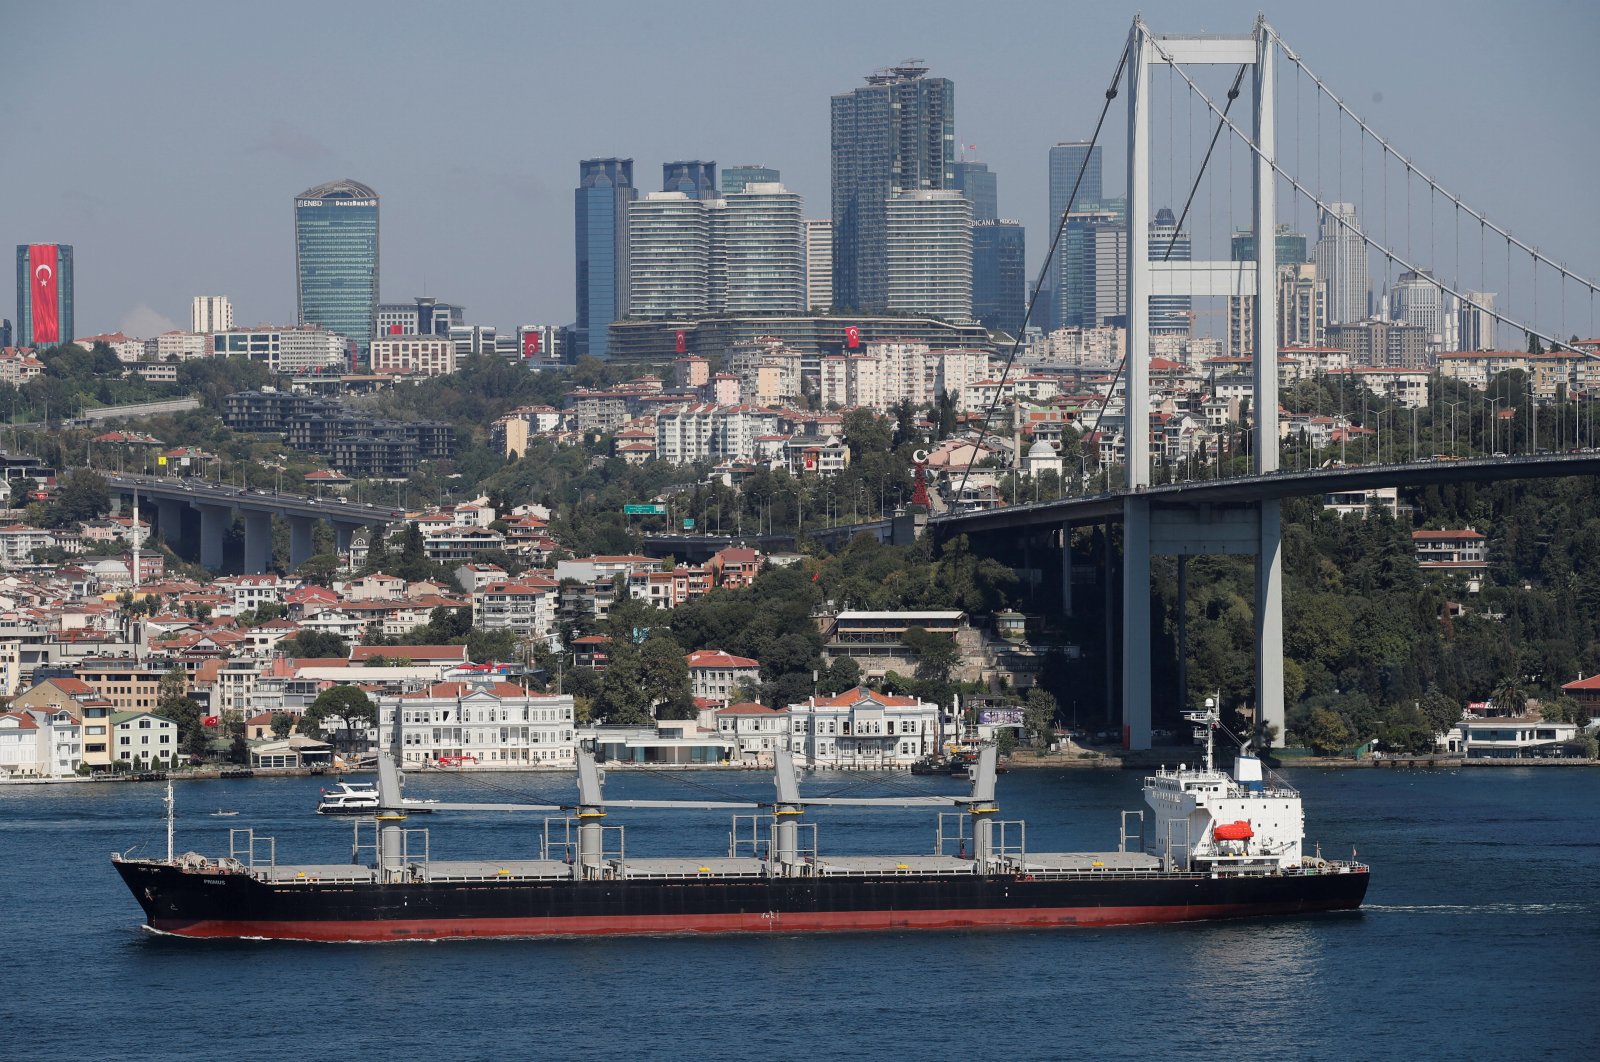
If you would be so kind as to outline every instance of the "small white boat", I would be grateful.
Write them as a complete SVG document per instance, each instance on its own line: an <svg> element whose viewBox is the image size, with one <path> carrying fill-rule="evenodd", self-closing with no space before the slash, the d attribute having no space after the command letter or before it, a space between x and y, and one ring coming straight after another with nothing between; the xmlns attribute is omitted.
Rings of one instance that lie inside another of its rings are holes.
<svg viewBox="0 0 1600 1062"><path fill-rule="evenodd" d="M211 813L212 817L235 817L240 813L236 810L226 810L220 808Z"/></svg>
<svg viewBox="0 0 1600 1062"><path fill-rule="evenodd" d="M339 781L333 789L323 788L316 810L318 814L364 814L374 812L379 808L379 797L376 785L372 783Z"/></svg>

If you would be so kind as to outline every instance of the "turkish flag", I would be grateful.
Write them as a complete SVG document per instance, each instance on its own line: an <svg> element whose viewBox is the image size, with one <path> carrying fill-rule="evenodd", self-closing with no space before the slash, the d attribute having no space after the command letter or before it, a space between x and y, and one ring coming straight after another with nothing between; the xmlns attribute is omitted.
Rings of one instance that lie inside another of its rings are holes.
<svg viewBox="0 0 1600 1062"><path fill-rule="evenodd" d="M203 726L208 727L216 727L220 725L220 717L216 716L204 716L202 722Z"/></svg>
<svg viewBox="0 0 1600 1062"><path fill-rule="evenodd" d="M541 334L536 331L530 331L523 334L522 341L522 358L532 358L540 352L541 346Z"/></svg>
<svg viewBox="0 0 1600 1062"><path fill-rule="evenodd" d="M845 330L846 346L851 349L855 349L859 347L860 343L860 334L858 326L847 326Z"/></svg>
<svg viewBox="0 0 1600 1062"><path fill-rule="evenodd" d="M677 331L675 337L675 351L680 354L685 353L687 348L686 337L686 332L682 331Z"/></svg>
<svg viewBox="0 0 1600 1062"><path fill-rule="evenodd" d="M58 311L58 260L56 244L29 246L29 262L32 281L32 339L35 344L58 343L62 341Z"/></svg>
<svg viewBox="0 0 1600 1062"><path fill-rule="evenodd" d="M399 335L403 334L402 327L400 324L390 324L388 331L390 335Z"/></svg>

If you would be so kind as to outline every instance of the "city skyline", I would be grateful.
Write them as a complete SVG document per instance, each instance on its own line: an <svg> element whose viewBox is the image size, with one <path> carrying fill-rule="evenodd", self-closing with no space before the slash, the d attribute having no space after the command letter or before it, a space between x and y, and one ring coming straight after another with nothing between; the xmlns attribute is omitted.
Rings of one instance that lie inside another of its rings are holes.
<svg viewBox="0 0 1600 1062"><path fill-rule="evenodd" d="M613 82L578 97L559 88L576 76L576 60L478 65L475 87L399 86L364 70L340 73L321 61L350 45L361 19L302 41L293 10L235 11L222 20L183 20L180 5L129 13L108 5L86 19L39 7L14 13L3 77L19 117L16 136L36 157L116 158L117 164L19 169L0 208L0 225L12 244L51 241L76 246L78 332L182 328L194 294L229 294L240 324L294 321L293 249L282 224L281 201L301 188L349 174L383 191L385 301L426 294L469 305L473 319L509 328L526 319L568 323L574 303L568 194L579 158L630 156L645 170L686 156L772 166L819 217L828 198L827 98L860 84L863 73L917 54L961 92L955 135L1006 184L1002 210L1039 234L1028 242L1030 283L1046 246L1046 156L1051 145L1089 135L1132 10L1073 12L1068 64L1057 63L1069 20L1046 5L1022 6L977 27L946 16L968 9L935 4L915 26L887 12L851 10L853 33L838 39L826 4L804 16L773 13L761 27L787 42L792 56L745 56L721 47L732 5L710 5L692 27L622 19L603 27L630 62ZM1275 25L1354 106L1466 200L1584 273L1600 273L1594 218L1572 208L1600 150L1579 132L1590 124L1579 100L1544 96L1521 75L1531 55L1550 65L1577 64L1598 23L1594 13L1550 5L1537 17L1476 5L1448 28L1431 15L1369 6L1330 26L1306 11L1268 11ZM299 44L310 49L294 78L267 67L195 94L182 56L246 38L260 55ZM469 9L461 13L461 43L429 42L447 67L500 55L527 14ZM87 64L120 70L115 94L94 88L99 79L48 89L27 74L21 47L44 39ZM707 56L704 90L727 105L690 111L641 89L687 55ZM1247 32L1255 11L1246 4L1206 11L1204 25L1179 4L1148 7L1145 18L1159 32ZM1442 99L1470 113L1506 115L1492 159L1436 118ZM418 166L414 138L395 135L399 128L439 122L477 150ZM579 40L599 27L599 16L564 10L537 16L552 37ZM1121 103L1105 130L1107 195L1121 190ZM1554 142L1564 163L1523 175L1516 160L1547 157ZM200 128L227 130L227 151L192 133ZM340 98L340 107L287 107L285 100ZM1311 231L1305 208L1297 221L1283 196L1282 222ZM538 100L530 112L513 114L496 99ZM1182 198L1158 182L1152 194L1176 209ZM1058 35L1038 33L1053 17L1063 23ZM1426 35L1434 47L1419 57L1413 43ZM1347 187L1342 198L1373 214ZM131 74L124 57L143 57Z"/></svg>

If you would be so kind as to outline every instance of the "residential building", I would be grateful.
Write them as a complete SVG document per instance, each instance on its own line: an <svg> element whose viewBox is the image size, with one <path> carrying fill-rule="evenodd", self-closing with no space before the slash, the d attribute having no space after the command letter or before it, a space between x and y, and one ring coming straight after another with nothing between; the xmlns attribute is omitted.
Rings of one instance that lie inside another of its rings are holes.
<svg viewBox="0 0 1600 1062"><path fill-rule="evenodd" d="M1469 759L1515 759L1560 757L1565 754L1562 745L1577 738L1577 724L1550 722L1537 715L1481 717L1465 717L1457 724L1463 732L1465 757Z"/></svg>
<svg viewBox="0 0 1600 1062"><path fill-rule="evenodd" d="M739 190L726 193L721 209L712 212L713 240L719 265L725 272L725 283L720 287L721 303L717 303L718 285L711 285L712 312L740 315L805 313L806 306L805 273L806 238L800 196L774 181L749 181Z"/></svg>
<svg viewBox="0 0 1600 1062"><path fill-rule="evenodd" d="M17 318L13 339L17 347L43 347L71 341L75 338L73 246L61 244L19 244L16 249L16 270Z"/></svg>
<svg viewBox="0 0 1600 1062"><path fill-rule="evenodd" d="M973 246L971 204L961 193L953 190L919 190L895 193L886 204L884 308L892 313L930 314L947 320L964 322L972 319L973 275Z"/></svg>
<svg viewBox="0 0 1600 1062"><path fill-rule="evenodd" d="M1363 321L1370 313L1370 282L1368 270L1369 254L1355 206L1350 203L1332 203L1321 217L1315 256L1318 275L1327 285L1327 321L1330 326Z"/></svg>
<svg viewBox="0 0 1600 1062"><path fill-rule="evenodd" d="M136 768L164 763L171 763L179 756L177 723L148 711L118 711L110 717L114 761L126 761Z"/></svg>
<svg viewBox="0 0 1600 1062"><path fill-rule="evenodd" d="M1447 334L1455 328L1454 322L1447 323L1444 293L1428 271L1403 271L1390 290L1390 315L1394 321L1421 329L1425 344L1436 351L1443 345ZM1451 349L1458 349L1455 344L1451 344Z"/></svg>
<svg viewBox="0 0 1600 1062"><path fill-rule="evenodd" d="M940 190L950 187L954 148L955 88L950 79L929 77L927 67L911 62L872 73L864 86L833 96L830 104L834 262L833 302L837 307L878 313L889 308L888 245L888 204L896 193Z"/></svg>
<svg viewBox="0 0 1600 1062"><path fill-rule="evenodd" d="M734 699L742 686L754 688L760 684L760 664L756 660L737 656L715 649L705 649L688 653L687 660L693 697L727 704Z"/></svg>
<svg viewBox="0 0 1600 1062"><path fill-rule="evenodd" d="M158 665L120 658L103 660L87 660L74 669L75 676L98 695L108 701L120 712L152 711L158 707L160 698L160 683L167 670Z"/></svg>
<svg viewBox="0 0 1600 1062"><path fill-rule="evenodd" d="M549 638L554 630L559 584L551 579L531 573L515 579L492 579L472 591L473 622L476 627L489 630L502 629L509 630L520 637Z"/></svg>
<svg viewBox="0 0 1600 1062"><path fill-rule="evenodd" d="M1431 570L1478 572L1488 568L1485 536L1470 528L1458 530L1419 530L1411 533L1420 569Z"/></svg>
<svg viewBox="0 0 1600 1062"><path fill-rule="evenodd" d="M741 765L753 767L769 767L774 764L776 751L790 749L790 717L788 712L769 708L754 702L741 702L714 711L715 728L719 734L733 743L732 761Z"/></svg>
<svg viewBox="0 0 1600 1062"><path fill-rule="evenodd" d="M939 706L908 696L892 696L859 687L831 696L815 696L787 707L790 724L789 741L798 766L827 769L873 769L906 768L940 746Z"/></svg>
<svg viewBox="0 0 1600 1062"><path fill-rule="evenodd" d="M805 294L806 312L812 313L825 312L833 305L833 239L831 219L809 219L804 221L805 255Z"/></svg>
<svg viewBox="0 0 1600 1062"><path fill-rule="evenodd" d="M1493 313L1496 294L1484 292L1467 292L1464 299L1455 300L1457 319L1457 347L1464 351L1487 351L1495 349L1496 323Z"/></svg>
<svg viewBox="0 0 1600 1062"><path fill-rule="evenodd" d="M1429 368L1428 335L1422 327L1374 319L1348 324L1330 324L1326 330L1328 345L1348 351L1353 366L1367 368L1416 370Z"/></svg>
<svg viewBox="0 0 1600 1062"><path fill-rule="evenodd" d="M710 312L709 291L711 240L706 202L680 191L651 192L627 205L629 272L629 298L626 316L637 318L700 317Z"/></svg>
<svg viewBox="0 0 1600 1062"><path fill-rule="evenodd" d="M212 355L212 333L183 332L174 330L161 334L144 342L143 360L149 362L185 361Z"/></svg>
<svg viewBox="0 0 1600 1062"><path fill-rule="evenodd" d="M234 326L234 314L229 297L224 295L199 295L192 298L191 317L191 333L208 334L232 330Z"/></svg>
<svg viewBox="0 0 1600 1062"><path fill-rule="evenodd" d="M309 188L295 197L295 223L297 310L299 325L317 325L350 341L358 354L365 355L372 338L379 290L379 196L371 187L346 178Z"/></svg>
<svg viewBox="0 0 1600 1062"><path fill-rule="evenodd" d="M392 732L396 713L400 715L403 765L444 764L458 768L518 769L545 768L569 770L575 766L574 703L570 695L536 694L500 680L466 681L440 681L411 693L377 697L378 725L370 734L372 741Z"/></svg>
<svg viewBox="0 0 1600 1062"><path fill-rule="evenodd" d="M721 176L721 190L724 196L743 191L750 184L778 183L781 179L779 170L759 165L739 165L723 168Z"/></svg>
<svg viewBox="0 0 1600 1062"><path fill-rule="evenodd" d="M626 316L630 301L628 206L636 196L632 159L596 158L580 162L580 182L574 194L575 232L576 298L575 353L607 358L610 323Z"/></svg>

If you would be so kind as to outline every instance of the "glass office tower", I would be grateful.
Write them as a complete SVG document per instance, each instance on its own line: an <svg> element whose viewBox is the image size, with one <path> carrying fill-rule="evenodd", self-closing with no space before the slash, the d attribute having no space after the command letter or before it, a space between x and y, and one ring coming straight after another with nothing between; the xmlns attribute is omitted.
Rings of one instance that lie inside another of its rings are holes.
<svg viewBox="0 0 1600 1062"><path fill-rule="evenodd" d="M610 324L626 315L629 301L628 206L637 195L633 182L633 159L598 158L580 161L580 183L574 194L575 211L576 317L574 336L576 353L607 357Z"/></svg>
<svg viewBox="0 0 1600 1062"><path fill-rule="evenodd" d="M317 325L353 341L359 354L365 355L372 339L379 293L379 196L371 187L352 180L342 179L305 190L295 198L295 232L298 323Z"/></svg>
<svg viewBox="0 0 1600 1062"><path fill-rule="evenodd" d="M49 244L17 244L17 319L14 338L17 345L26 347L47 346L69 342L74 338L73 245Z"/></svg>

